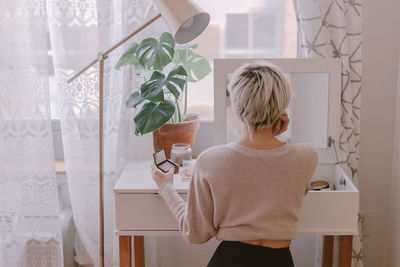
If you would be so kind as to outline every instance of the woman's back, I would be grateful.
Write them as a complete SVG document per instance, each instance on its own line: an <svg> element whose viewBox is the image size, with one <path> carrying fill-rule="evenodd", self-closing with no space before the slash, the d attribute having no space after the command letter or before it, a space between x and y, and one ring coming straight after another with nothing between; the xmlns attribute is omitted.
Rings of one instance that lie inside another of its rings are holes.
<svg viewBox="0 0 400 267"><path fill-rule="evenodd" d="M266 150L257 150L235 143L222 146L214 147L202 153L198 160L196 173L194 179L206 179L199 184L206 184L209 188L213 201L213 223L217 233L216 238L222 240L253 240L262 239L275 240L290 240L296 238L298 216L304 196L307 192L309 183L317 162L317 155L315 151L310 145L304 144L293 145L287 144L277 148Z"/></svg>

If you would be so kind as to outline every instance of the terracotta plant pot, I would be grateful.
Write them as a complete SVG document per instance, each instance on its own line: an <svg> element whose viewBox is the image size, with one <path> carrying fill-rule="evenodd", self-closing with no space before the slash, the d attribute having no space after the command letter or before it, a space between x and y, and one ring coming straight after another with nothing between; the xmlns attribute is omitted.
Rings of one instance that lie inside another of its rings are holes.
<svg viewBox="0 0 400 267"><path fill-rule="evenodd" d="M193 150L193 146L196 134L198 130L200 121L198 116L189 116L185 121L177 123L168 123L164 125L158 130L153 132L153 141L154 151L160 149L164 149L166 153L168 159L170 159L170 155L171 149L173 144L178 143L185 143L189 144Z"/></svg>

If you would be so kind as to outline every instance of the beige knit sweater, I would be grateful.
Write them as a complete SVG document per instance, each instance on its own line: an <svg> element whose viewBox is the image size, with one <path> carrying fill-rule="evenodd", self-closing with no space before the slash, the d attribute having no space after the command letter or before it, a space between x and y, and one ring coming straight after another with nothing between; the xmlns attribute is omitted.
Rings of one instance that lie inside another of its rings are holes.
<svg viewBox="0 0 400 267"><path fill-rule="evenodd" d="M176 218L179 224L179 228L187 242L194 243L203 243L215 236L220 240L240 241L265 239L270 240L291 240L296 237L298 216L303 199L309 188L309 184L317 163L317 154L314 148L307 144L285 144L278 148L267 150L256 150L234 143L211 148L203 152L198 158L190 184L187 203L178 195L171 182L167 182L162 185L159 192Z"/></svg>

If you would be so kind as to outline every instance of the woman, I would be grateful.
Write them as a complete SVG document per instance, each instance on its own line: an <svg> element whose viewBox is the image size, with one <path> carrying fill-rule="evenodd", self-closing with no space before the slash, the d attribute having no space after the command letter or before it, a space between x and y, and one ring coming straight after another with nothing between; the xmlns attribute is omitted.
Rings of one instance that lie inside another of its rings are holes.
<svg viewBox="0 0 400 267"><path fill-rule="evenodd" d="M290 88L281 70L274 66L265 62L244 65L234 72L228 87L233 109L243 125L240 138L235 142L211 148L201 153L196 163L189 190L187 203L179 196L173 186L173 170L165 174L152 165L153 178L159 187L161 195L178 221L180 229L185 239L190 243L203 243L215 236L218 240L222 240L208 264L209 267L261 266L284 267L294 266L289 247L292 240L296 237L298 216L302 201L309 188L309 184L317 163L317 155L315 149L307 144L285 144L274 137L287 129L288 119L284 111L288 106L291 94Z"/></svg>

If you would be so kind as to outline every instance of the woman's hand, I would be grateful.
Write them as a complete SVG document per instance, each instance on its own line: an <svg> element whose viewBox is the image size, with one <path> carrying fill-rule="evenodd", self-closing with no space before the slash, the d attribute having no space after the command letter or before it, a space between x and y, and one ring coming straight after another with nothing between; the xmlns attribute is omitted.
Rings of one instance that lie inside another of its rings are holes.
<svg viewBox="0 0 400 267"><path fill-rule="evenodd" d="M153 179L159 188L162 187L160 186L166 182L173 182L173 180L174 168L172 168L166 173L163 172L156 167L154 163L152 163L151 167L151 171L153 178Z"/></svg>
<svg viewBox="0 0 400 267"><path fill-rule="evenodd" d="M286 131L288 127L289 122L289 118L286 111L284 111L278 118L278 119L274 124L272 128L272 134L275 136L279 135Z"/></svg>

